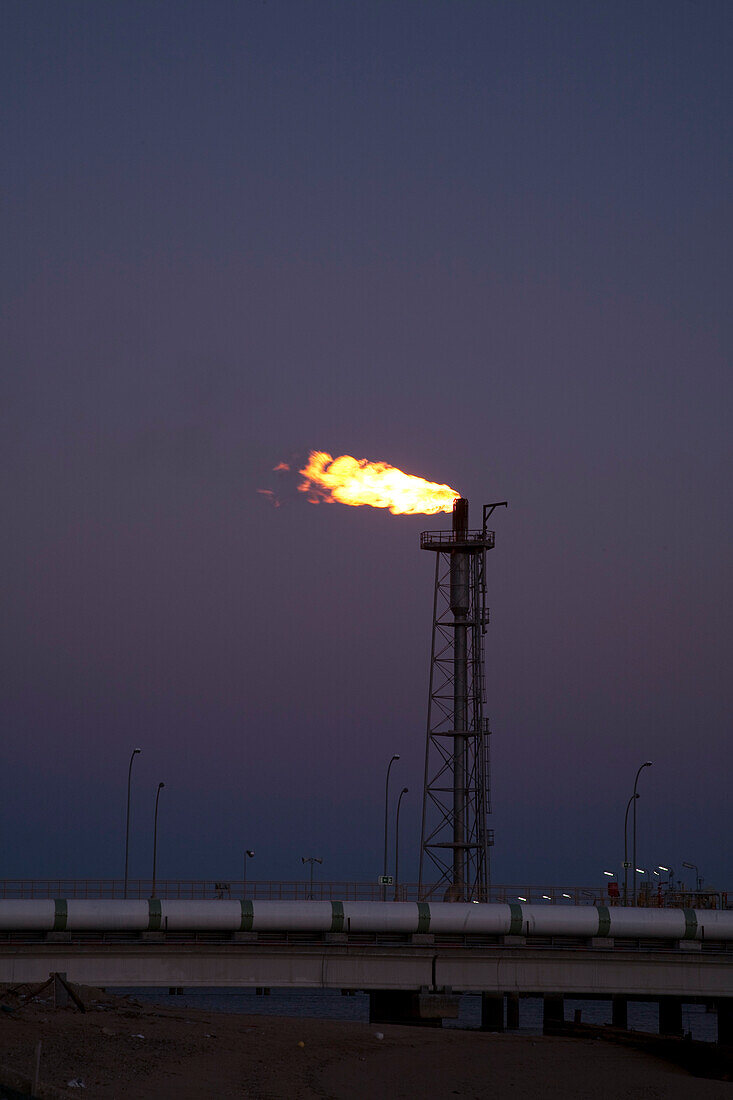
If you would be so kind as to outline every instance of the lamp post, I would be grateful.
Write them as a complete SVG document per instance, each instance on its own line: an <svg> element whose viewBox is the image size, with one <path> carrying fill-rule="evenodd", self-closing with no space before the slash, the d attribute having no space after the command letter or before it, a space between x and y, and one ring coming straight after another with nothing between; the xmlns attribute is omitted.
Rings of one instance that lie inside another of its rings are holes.
<svg viewBox="0 0 733 1100"><path fill-rule="evenodd" d="M401 791L398 800L396 815L395 838L395 867L394 900L398 900L399 870L399 826L401 802L404 795L409 792L406 786Z"/></svg>
<svg viewBox="0 0 733 1100"><path fill-rule="evenodd" d="M387 768L385 790L385 805L384 828L384 848L383 871L383 877L387 877L388 845L388 801L389 781L391 768L394 762L400 759L399 754L394 754L391 759ZM382 900L386 900L386 885L382 884Z"/></svg>
<svg viewBox="0 0 733 1100"><path fill-rule="evenodd" d="M243 860L243 895L242 893L243 900L246 896L247 865L247 859L254 857L255 853L254 850L248 850L250 849L244 851Z"/></svg>
<svg viewBox="0 0 733 1100"><path fill-rule="evenodd" d="M633 852L632 861L635 869L636 865L636 812L636 797L633 801L634 812L633 813ZM634 789L634 795L636 795L636 790L639 777L643 769L652 765L652 761L645 761L639 768L636 774ZM637 895L637 889L636 878L634 875L634 905L636 905Z"/></svg>
<svg viewBox="0 0 733 1100"><path fill-rule="evenodd" d="M316 857L301 857L303 865L307 863L310 865L310 871L309 900L312 900L313 892L313 868L315 863L322 864L322 858Z"/></svg>
<svg viewBox="0 0 733 1100"><path fill-rule="evenodd" d="M154 898L156 893L156 876L157 854L157 837L158 809L160 792L165 786L164 782L159 782L156 794L154 821L153 867L152 868L152 884L151 897Z"/></svg>
<svg viewBox="0 0 733 1100"><path fill-rule="evenodd" d="M131 754L128 771L127 798L126 827L125 852L124 886L123 893L124 898L127 899L128 887L128 865L129 843L130 807L131 779L131 773L134 757L142 752L139 748L135 748Z"/></svg>
<svg viewBox="0 0 733 1100"><path fill-rule="evenodd" d="M682 866L688 869L692 869L695 871L696 879L696 891L701 891L702 882L697 865L690 862L683 861Z"/></svg>
<svg viewBox="0 0 733 1100"><path fill-rule="evenodd" d="M635 792L629 799L626 808L624 830L624 906L628 906L628 870L630 865L628 858L628 816L632 801L633 802L640 797Z"/></svg>

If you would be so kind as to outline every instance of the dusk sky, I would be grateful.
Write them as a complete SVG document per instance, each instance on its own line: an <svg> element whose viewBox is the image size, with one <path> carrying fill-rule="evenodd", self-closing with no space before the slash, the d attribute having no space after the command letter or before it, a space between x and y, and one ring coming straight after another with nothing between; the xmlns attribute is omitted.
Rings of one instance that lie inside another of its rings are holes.
<svg viewBox="0 0 733 1100"><path fill-rule="evenodd" d="M240 878L243 848L255 848L251 879L304 879L301 856L323 857L322 879L373 882L382 869L385 770L393 752L391 819L402 786L400 878L417 879L434 558L419 549L419 532L450 525L450 517L398 517L378 509L309 503L278 462L297 464L313 449L389 462L468 496L476 527L484 501L509 500L493 517L497 545L488 557L491 625L486 638L488 710L492 726L493 882L600 885L603 869L622 870L624 810L640 763L638 866L697 864L708 885L733 890L730 742L733 687L731 276L731 153L733 8L728 0L481 0L158 0L3 0L0 13L2 147L3 615L0 877L123 876L127 763L134 747L130 876L150 876L155 789L161 779L158 878Z"/></svg>

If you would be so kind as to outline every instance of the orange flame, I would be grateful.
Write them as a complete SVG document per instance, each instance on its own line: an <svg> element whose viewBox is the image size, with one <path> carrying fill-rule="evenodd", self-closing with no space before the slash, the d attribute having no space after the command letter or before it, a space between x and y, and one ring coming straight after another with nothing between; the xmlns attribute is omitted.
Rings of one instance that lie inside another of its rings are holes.
<svg viewBox="0 0 733 1100"><path fill-rule="evenodd" d="M374 462L345 455L334 458L326 452L312 451L305 467L299 471L305 480L298 486L300 491L311 494L308 499L314 503L321 501L341 503L354 506L369 505L373 507L388 508L392 514L433 514L452 511L454 499L460 497L460 493L446 485L429 482L418 476L407 474L384 462Z"/></svg>
<svg viewBox="0 0 733 1100"><path fill-rule="evenodd" d="M267 497L275 508L280 508L280 502L277 498L273 490L267 489L257 489L256 492Z"/></svg>

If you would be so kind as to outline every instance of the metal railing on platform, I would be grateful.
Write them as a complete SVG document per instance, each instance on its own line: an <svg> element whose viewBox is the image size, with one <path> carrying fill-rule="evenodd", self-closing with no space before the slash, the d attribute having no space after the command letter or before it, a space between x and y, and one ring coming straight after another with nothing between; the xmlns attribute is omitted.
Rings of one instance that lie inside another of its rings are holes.
<svg viewBox="0 0 733 1100"><path fill-rule="evenodd" d="M339 882L278 881L237 880L222 878L200 880L156 880L154 897L167 900L214 900L218 899L360 901L383 901L382 885L375 883ZM0 899L121 899L125 896L123 879L28 878L0 880ZM494 902L554 905L604 905L617 906L623 903L601 887L504 885L490 886L484 901ZM722 909L729 908L727 893L709 892L667 891L638 899L641 906ZM386 886L387 901L451 901L443 885L439 887L412 883ZM128 880L127 899L146 900L153 896L153 881L148 879Z"/></svg>

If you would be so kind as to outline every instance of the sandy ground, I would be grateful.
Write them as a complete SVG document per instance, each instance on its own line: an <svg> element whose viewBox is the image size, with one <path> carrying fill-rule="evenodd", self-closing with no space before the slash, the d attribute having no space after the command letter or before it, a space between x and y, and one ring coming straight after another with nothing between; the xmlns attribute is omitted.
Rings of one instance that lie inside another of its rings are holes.
<svg viewBox="0 0 733 1100"><path fill-rule="evenodd" d="M48 989L37 998L0 994L0 1067L31 1077L37 1042L41 1040L40 1080L68 1096L176 1100L235 1097L256 1100L367 1100L384 1097L435 1100L454 1097L475 1098L620 1098L725 1098L733 1100L733 1083L700 1079L645 1052L624 1048L603 1040L521 1036L319 1020L232 1015L138 1004L134 1001L87 989L80 991L87 1010L83 1015L75 1007L54 1008Z"/></svg>

